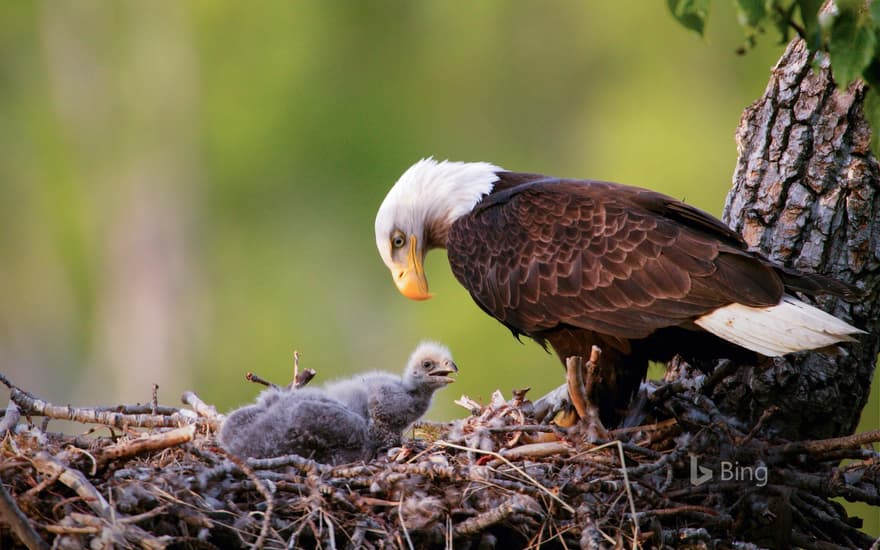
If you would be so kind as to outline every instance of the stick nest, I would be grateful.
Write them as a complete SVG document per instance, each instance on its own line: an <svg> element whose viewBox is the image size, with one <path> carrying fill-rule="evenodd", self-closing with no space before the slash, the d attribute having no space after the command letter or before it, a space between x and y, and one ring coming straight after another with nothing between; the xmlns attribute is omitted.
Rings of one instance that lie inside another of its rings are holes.
<svg viewBox="0 0 880 550"><path fill-rule="evenodd" d="M637 405L641 425L605 432L605 441L583 436L583 430L533 424L531 404L520 391L507 401L498 391L487 405L462 398L471 415L452 424L418 424L404 446L366 463L330 467L295 455L244 462L219 448L215 433L223 417L188 391L183 399L191 408L143 405L96 408L55 407L1 379L10 387L11 402L0 422L5 435L0 450L0 547L63 548L595 548L618 547L746 548L798 546L806 548L861 548L874 542L833 497L880 505L880 454L869 445L880 439L878 431L822 441L788 442L765 437L761 425L745 426L721 413L697 385L678 382L647 386ZM82 422L86 435L64 435L48 431L50 417ZM713 473L712 479L695 484L691 475L702 467Z"/></svg>

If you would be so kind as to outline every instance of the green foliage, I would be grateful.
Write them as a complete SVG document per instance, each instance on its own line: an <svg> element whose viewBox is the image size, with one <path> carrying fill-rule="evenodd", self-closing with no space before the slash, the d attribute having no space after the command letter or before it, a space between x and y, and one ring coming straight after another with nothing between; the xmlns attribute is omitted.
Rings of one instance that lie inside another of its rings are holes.
<svg viewBox="0 0 880 550"><path fill-rule="evenodd" d="M770 25L778 31L783 42L787 42L792 29L804 39L812 50L823 50L829 54L836 84L843 89L860 77L868 83L865 113L873 129L872 149L876 155L880 155L880 140L877 136L880 125L880 100L877 89L880 84L880 52L877 47L880 30L880 0L836 0L832 6L822 9L822 0L735 0L738 21L746 36L746 46L738 51L743 52L754 47L756 36L764 32L764 27ZM673 15L682 25L702 35L708 16L711 0L668 0L668 6Z"/></svg>
<svg viewBox="0 0 880 550"><path fill-rule="evenodd" d="M866 10L864 2L848 0L838 0L838 14L820 18L823 34L827 39L828 50L831 56L833 73L838 86L845 87L863 74L875 56L877 24L873 17L872 10Z"/></svg>
<svg viewBox="0 0 880 550"><path fill-rule="evenodd" d="M704 35L705 24L709 14L709 7L712 0L667 0L669 8L675 18L683 25L687 28L695 31L701 35Z"/></svg>
<svg viewBox="0 0 880 550"><path fill-rule="evenodd" d="M740 24L745 27L755 27L763 20L766 15L766 7L763 0L736 0L738 20Z"/></svg>

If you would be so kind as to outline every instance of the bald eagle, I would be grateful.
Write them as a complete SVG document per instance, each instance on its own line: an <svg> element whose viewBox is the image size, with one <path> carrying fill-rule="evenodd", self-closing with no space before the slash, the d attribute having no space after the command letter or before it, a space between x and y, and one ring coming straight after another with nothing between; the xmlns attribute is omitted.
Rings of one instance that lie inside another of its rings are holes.
<svg viewBox="0 0 880 550"><path fill-rule="evenodd" d="M431 297L423 265L428 250L445 247L453 274L481 309L505 325L515 336L526 335L545 347L549 344L563 362L570 356L589 357L592 345L600 346L607 369L596 397L603 423L614 424L645 376L649 360L667 361L677 354L700 365L719 358L754 359L831 346L863 331L798 299L793 293L829 293L852 299L860 294L857 288L832 279L783 267L748 249L743 239L715 217L673 198L649 190L605 182L559 178L507 171L490 163L437 161L430 158L417 162L400 177L381 204L375 222L376 244L401 294L418 301Z"/></svg>

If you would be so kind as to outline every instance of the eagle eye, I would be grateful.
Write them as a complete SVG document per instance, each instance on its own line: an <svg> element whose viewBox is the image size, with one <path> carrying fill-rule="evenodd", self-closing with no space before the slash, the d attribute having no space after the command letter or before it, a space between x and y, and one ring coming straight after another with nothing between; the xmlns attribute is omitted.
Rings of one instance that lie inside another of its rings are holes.
<svg viewBox="0 0 880 550"><path fill-rule="evenodd" d="M423 368L427 370L428 369L429 369L433 366L433 362L429 360L425 359L427 360L423 360L422 365Z"/></svg>
<svg viewBox="0 0 880 550"><path fill-rule="evenodd" d="M397 231L391 238L391 244L394 249L400 249L406 244L406 240L403 234Z"/></svg>

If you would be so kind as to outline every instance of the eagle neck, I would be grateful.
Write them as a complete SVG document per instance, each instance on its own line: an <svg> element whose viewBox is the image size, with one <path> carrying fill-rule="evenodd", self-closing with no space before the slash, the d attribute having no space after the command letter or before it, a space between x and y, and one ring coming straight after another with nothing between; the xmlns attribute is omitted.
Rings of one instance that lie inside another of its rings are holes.
<svg viewBox="0 0 880 550"><path fill-rule="evenodd" d="M456 163L445 161L436 164L434 172L425 181L421 191L422 203L426 207L423 216L424 238L429 248L445 248L451 226L460 218L470 213L483 198L493 192L494 187L499 178L498 173L503 169L487 163Z"/></svg>

